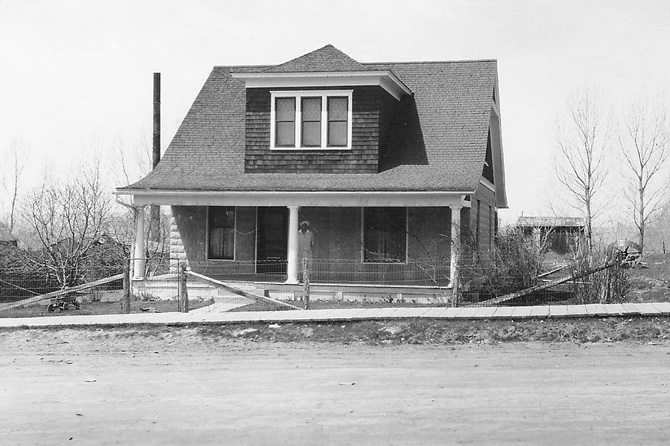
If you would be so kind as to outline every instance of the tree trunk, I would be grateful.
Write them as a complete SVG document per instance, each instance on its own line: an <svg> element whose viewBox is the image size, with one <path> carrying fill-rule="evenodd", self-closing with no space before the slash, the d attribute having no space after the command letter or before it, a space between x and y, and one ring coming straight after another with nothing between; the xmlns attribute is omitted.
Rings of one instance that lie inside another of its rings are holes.
<svg viewBox="0 0 670 446"><path fill-rule="evenodd" d="M641 183L639 191L640 204L638 212L639 212L639 226L638 224L639 232L639 242L641 254L644 249L644 243L645 221L645 215L644 192L644 188Z"/></svg>

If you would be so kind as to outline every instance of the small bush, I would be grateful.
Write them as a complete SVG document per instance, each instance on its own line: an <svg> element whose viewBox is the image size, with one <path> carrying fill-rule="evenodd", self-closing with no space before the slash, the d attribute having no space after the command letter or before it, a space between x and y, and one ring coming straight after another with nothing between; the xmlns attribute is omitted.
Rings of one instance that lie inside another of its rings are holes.
<svg viewBox="0 0 670 446"><path fill-rule="evenodd" d="M585 250L578 252L571 266L571 274L579 278L572 282L572 289L574 293L574 301L580 304L603 303L620 303L626 301L626 296L632 287L625 269L621 265L621 253L616 250L601 249L590 252ZM605 262L610 262L611 266L601 271L579 277L590 270L605 264Z"/></svg>
<svg viewBox="0 0 670 446"><path fill-rule="evenodd" d="M545 248L543 243L524 235L523 230L515 226L510 226L502 229L496 238L495 245L490 251L483 256L474 249L475 245L472 241L462 242L461 271L461 281L465 292L477 290L481 293L496 296L510 293L531 287L537 284L537 277L541 271L543 255Z"/></svg>

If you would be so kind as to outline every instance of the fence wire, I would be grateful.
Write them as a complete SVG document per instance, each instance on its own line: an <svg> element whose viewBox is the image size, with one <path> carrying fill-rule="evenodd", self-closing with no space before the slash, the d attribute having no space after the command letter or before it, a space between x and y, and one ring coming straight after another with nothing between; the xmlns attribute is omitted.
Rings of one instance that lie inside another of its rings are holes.
<svg viewBox="0 0 670 446"><path fill-rule="evenodd" d="M523 271L516 274L506 274L500 270L477 268L460 268L460 287L458 299L459 306L508 306L568 304L615 303L625 302L630 287L625 268L618 261L592 258L570 261L557 265L547 265L533 274Z"/></svg>
<svg viewBox="0 0 670 446"><path fill-rule="evenodd" d="M192 261L188 263L176 258L156 256L148 259L124 259L79 265L66 274L18 261L2 262L0 269L0 317L69 314L99 314L189 311L209 312L305 308L309 298L316 308L337 308L359 306L356 301L371 304L437 304L463 306L532 305L583 303L608 303L624 301L628 286L626 274L618 262L596 271L591 270L607 259L586 258L565 263L560 269L555 265L544 265L535 269L525 267L515 271L491 267L474 266L464 261L460 264L456 295L451 295L450 259L422 259L403 262L384 262L370 263L350 260L310 259L299 263L297 283L287 284L287 261ZM129 306L125 298L123 280L117 279L85 289L78 287L123 273L124 269L129 271ZM24 301L30 303L11 310L7 307ZM344 302L319 306L318 300Z"/></svg>

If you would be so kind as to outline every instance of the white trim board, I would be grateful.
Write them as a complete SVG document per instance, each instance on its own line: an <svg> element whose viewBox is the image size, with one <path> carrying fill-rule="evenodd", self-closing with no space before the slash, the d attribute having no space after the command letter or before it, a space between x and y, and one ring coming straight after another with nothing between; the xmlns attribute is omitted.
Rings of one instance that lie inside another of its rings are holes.
<svg viewBox="0 0 670 446"><path fill-rule="evenodd" d="M217 206L310 206L357 207L362 206L373 207L396 206L417 207L469 207L464 198L475 191L439 191L421 192L409 191L403 192L381 191L357 192L351 191L301 192L271 191L181 191L159 190L116 190L115 195L132 195L132 204L136 206L152 205Z"/></svg>

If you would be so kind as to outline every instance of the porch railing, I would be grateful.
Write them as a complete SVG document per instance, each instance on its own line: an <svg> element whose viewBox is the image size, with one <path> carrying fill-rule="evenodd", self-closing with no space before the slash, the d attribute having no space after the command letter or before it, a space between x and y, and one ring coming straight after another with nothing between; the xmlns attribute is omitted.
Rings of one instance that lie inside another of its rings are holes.
<svg viewBox="0 0 670 446"><path fill-rule="evenodd" d="M304 263L309 269L310 282L315 284L328 283L418 286L445 286L449 284L450 265L449 261L441 260L417 260L406 262L368 263L350 260L312 259ZM191 261L189 265L191 270L219 280L231 280L265 282L282 282L286 280L286 261L219 261L197 262ZM303 272L299 271L299 277L302 281Z"/></svg>

